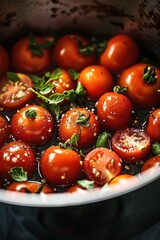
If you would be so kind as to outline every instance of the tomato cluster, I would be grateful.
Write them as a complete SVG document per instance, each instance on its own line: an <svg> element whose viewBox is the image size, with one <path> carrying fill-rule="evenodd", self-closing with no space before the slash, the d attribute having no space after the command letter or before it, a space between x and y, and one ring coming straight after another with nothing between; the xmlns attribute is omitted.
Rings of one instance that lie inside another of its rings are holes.
<svg viewBox="0 0 160 240"><path fill-rule="evenodd" d="M142 55L140 47L133 38L124 34L119 34L108 39L102 40L95 38L90 39L77 34L68 34L57 38L49 37L41 37L32 34L12 44L10 53L1 45L0 50L0 181L0 187L8 190L33 193L80 192L91 189L106 186L120 188L128 184L128 179L132 178L135 183L138 178L137 173L142 172L153 166L159 166L160 162L160 70L157 66L153 66L150 61L144 63L140 60Z"/></svg>

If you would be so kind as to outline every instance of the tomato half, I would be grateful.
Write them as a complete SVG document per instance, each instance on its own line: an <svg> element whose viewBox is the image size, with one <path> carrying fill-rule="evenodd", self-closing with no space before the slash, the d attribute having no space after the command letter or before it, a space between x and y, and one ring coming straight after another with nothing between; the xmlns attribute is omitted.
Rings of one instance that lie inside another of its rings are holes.
<svg viewBox="0 0 160 240"><path fill-rule="evenodd" d="M145 130L145 131L150 137L152 142L160 142L160 108L159 108L155 110L149 115L149 116Z"/></svg>
<svg viewBox="0 0 160 240"><path fill-rule="evenodd" d="M96 61L95 53L91 51L92 52L87 52L87 48L88 42L86 39L79 35L75 34L68 34L59 38L56 42L54 46L54 50L53 54L55 63L56 65L62 68L67 69L71 68L77 71L80 71L87 66L90 65L94 64Z"/></svg>
<svg viewBox="0 0 160 240"><path fill-rule="evenodd" d="M14 167L21 167L27 172L27 176L30 177L32 176L36 169L37 165L37 163L34 150L26 143L19 141L13 141L15 142L10 142L4 146L0 149L0 176L1 176L8 179L12 179L11 175L8 172Z"/></svg>
<svg viewBox="0 0 160 240"><path fill-rule="evenodd" d="M8 72L9 67L10 63L9 65L9 57L7 52L5 48L1 46L0 47L0 78L1 78L6 75L7 70Z"/></svg>
<svg viewBox="0 0 160 240"><path fill-rule="evenodd" d="M0 115L0 147L1 147L8 141L10 133L10 128L8 120L1 114Z"/></svg>
<svg viewBox="0 0 160 240"><path fill-rule="evenodd" d="M0 107L4 109L5 110L16 110L24 106L33 100L34 96L33 92L29 89L33 87L32 81L27 75L18 73L17 75L16 73L17 79L16 81L11 80L7 77L4 77L0 82Z"/></svg>
<svg viewBox="0 0 160 240"><path fill-rule="evenodd" d="M52 116L48 110L41 106L37 105L30 105L25 107L24 107L16 112L13 116L11 120L11 132L13 136L16 140L21 140L29 144L42 145L49 141L53 136L54 132L54 120Z"/></svg>
<svg viewBox="0 0 160 240"><path fill-rule="evenodd" d="M106 148L99 147L92 150L87 154L84 160L84 171L86 175L88 178L89 179L93 181L98 185L104 185L104 184L109 182L110 180L116 176L121 173L122 169L122 162L119 156L113 151Z"/></svg>
<svg viewBox="0 0 160 240"><path fill-rule="evenodd" d="M24 182L14 182L10 184L7 188L7 190L19 192L30 193L37 193L37 191L41 188L41 184L40 182L30 181L26 181ZM38 193L54 193L54 190L50 187L46 185L43 185L43 186L40 192Z"/></svg>
<svg viewBox="0 0 160 240"><path fill-rule="evenodd" d="M126 128L124 127L130 126L133 120L133 116L132 111L133 113L133 107L131 102L127 97L122 94L114 92L109 92L104 94L99 98L99 99L96 106L97 110L97 114L101 123L104 128L110 131L115 131L119 129Z"/></svg>
<svg viewBox="0 0 160 240"><path fill-rule="evenodd" d="M160 101L160 90L159 92L160 86L160 70L151 66L149 66L145 65L147 64L139 63L123 71L118 80L118 85L121 87L127 87L127 91L125 93L128 98L132 101L133 105L135 108L145 110L150 109L159 105Z"/></svg>
<svg viewBox="0 0 160 240"><path fill-rule="evenodd" d="M129 36L122 34L118 34L118 35L111 37L107 43L106 48L102 53L100 56L100 64L101 64L108 68L111 72L115 72L118 73L125 69L125 68L129 67L137 62L140 54L139 48L137 44L134 40L134 39Z"/></svg>
<svg viewBox="0 0 160 240"><path fill-rule="evenodd" d="M64 115L63 115L60 121L59 126L59 135L61 142L66 142L69 138L70 140L73 135L77 134L78 138L76 142L77 143L73 143L73 146L82 147L86 147L94 143L96 139L100 132L100 124L96 115L91 111L87 109L83 108L77 108L79 107L68 110Z"/></svg>
<svg viewBox="0 0 160 240"><path fill-rule="evenodd" d="M159 168L160 166L160 156L158 155L156 156L154 156L146 160L143 164L141 168L141 172L143 172L153 167L155 167Z"/></svg>
<svg viewBox="0 0 160 240"><path fill-rule="evenodd" d="M18 40L13 46L11 50L11 65L14 71L28 74L36 74L41 75L48 71L50 69L51 65L51 49L47 48L43 48L40 53L36 53L38 52L34 51L40 48L36 46L41 46L46 42L45 39L36 36L35 38L34 36L34 42L28 37L23 38Z"/></svg>
<svg viewBox="0 0 160 240"><path fill-rule="evenodd" d="M111 140L112 148L121 158L127 162L132 163L139 161L145 158L149 154L151 147L151 143L150 138L142 129L134 128L125 128L127 129L120 130L114 133Z"/></svg>
<svg viewBox="0 0 160 240"><path fill-rule="evenodd" d="M112 91L114 85L114 81L113 77L109 71L108 69L103 66L97 65L93 65L85 68L81 71L78 80L80 82L87 92L87 96L92 99L96 100L102 95L106 92L108 92Z"/></svg>
<svg viewBox="0 0 160 240"><path fill-rule="evenodd" d="M65 149L61 148L58 146L51 146L45 150L40 160L40 171L44 179L45 178L47 182L48 183L54 185L63 185L75 183L81 177L83 166L83 164L81 156L75 151L71 149Z"/></svg>

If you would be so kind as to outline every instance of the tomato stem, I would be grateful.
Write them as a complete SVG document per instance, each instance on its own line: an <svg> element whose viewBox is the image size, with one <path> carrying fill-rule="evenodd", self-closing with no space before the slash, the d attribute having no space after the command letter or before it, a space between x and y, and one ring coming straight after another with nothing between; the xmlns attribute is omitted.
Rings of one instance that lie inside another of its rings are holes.
<svg viewBox="0 0 160 240"><path fill-rule="evenodd" d="M36 119L37 115L36 111L33 109L29 109L25 111L25 115L27 118Z"/></svg>
<svg viewBox="0 0 160 240"><path fill-rule="evenodd" d="M148 84L150 84L154 83L157 79L155 68L154 68L150 66L146 66L144 70L143 76L143 80Z"/></svg>
<svg viewBox="0 0 160 240"><path fill-rule="evenodd" d="M155 155L160 155L160 143L156 142L154 142L151 147L152 151Z"/></svg>
<svg viewBox="0 0 160 240"><path fill-rule="evenodd" d="M117 86L114 86L113 91L114 92L123 94L126 90L127 92L127 87L126 86L122 87L119 86L119 85L115 85Z"/></svg>

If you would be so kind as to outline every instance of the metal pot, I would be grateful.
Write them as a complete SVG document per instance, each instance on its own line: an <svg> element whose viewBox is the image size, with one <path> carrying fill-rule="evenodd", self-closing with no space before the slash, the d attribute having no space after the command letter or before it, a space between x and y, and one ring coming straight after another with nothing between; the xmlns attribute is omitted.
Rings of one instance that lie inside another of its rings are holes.
<svg viewBox="0 0 160 240"><path fill-rule="evenodd" d="M117 190L113 192L94 190L82 195L66 193L68 194L39 195L23 194L0 190L0 208L3 219L0 232L3 240L8 239L45 239L84 239L128 239L132 236L144 230L155 223L159 220L160 212L159 204L160 200L159 179L160 173L160 169L156 168L151 172L145 172L137 182L122 190ZM154 57L154 61L159 60L160 36L160 4L158 0L149 1L143 0L127 1L111 0L72 0L68 1L64 0L39 0L35 1L27 0L5 0L1 1L0 18L0 42L7 45L6 43L16 39L20 36L32 31L41 34L58 34L68 32L79 32L92 35L105 36L110 36L119 33L126 33L134 37L143 47L150 49L150 56Z"/></svg>

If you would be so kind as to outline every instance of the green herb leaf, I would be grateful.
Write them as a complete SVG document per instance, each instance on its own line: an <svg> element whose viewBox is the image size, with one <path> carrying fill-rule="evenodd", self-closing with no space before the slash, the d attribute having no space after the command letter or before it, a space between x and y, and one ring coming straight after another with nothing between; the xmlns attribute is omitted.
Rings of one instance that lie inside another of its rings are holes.
<svg viewBox="0 0 160 240"><path fill-rule="evenodd" d="M61 113L61 109L59 105L55 104L50 104L48 107L48 108L52 115L53 114L55 116L56 120L59 120Z"/></svg>
<svg viewBox="0 0 160 240"><path fill-rule="evenodd" d="M65 98L65 94L56 93L52 94L49 98L51 100L51 104L58 104L62 102L62 100L63 102Z"/></svg>
<svg viewBox="0 0 160 240"><path fill-rule="evenodd" d="M110 146L109 142L111 138L111 134L110 134L107 132L103 132L100 134L99 135L96 141L95 146L98 147L105 147L110 148L109 144Z"/></svg>
<svg viewBox="0 0 160 240"><path fill-rule="evenodd" d="M86 180L78 180L77 183L79 186L87 190L94 189L94 181Z"/></svg>
<svg viewBox="0 0 160 240"><path fill-rule="evenodd" d="M49 81L53 80L57 80L60 76L61 78L62 73L60 69L61 68L57 68L53 73L47 72L45 75L45 77L49 78Z"/></svg>
<svg viewBox="0 0 160 240"><path fill-rule="evenodd" d="M14 181L20 182L25 181L29 180L28 179L27 176L27 172L22 169L24 168L20 167L14 167L10 169L11 170L7 172L10 174Z"/></svg>
<svg viewBox="0 0 160 240"><path fill-rule="evenodd" d="M80 82L78 82L77 85L75 92L77 95L81 96L85 96L86 95L86 91Z"/></svg>
<svg viewBox="0 0 160 240"><path fill-rule="evenodd" d="M71 102L73 102L76 97L76 95L74 89L70 89L72 90L65 91L64 94L65 99Z"/></svg>
<svg viewBox="0 0 160 240"><path fill-rule="evenodd" d="M43 95L45 95L51 92L53 89L55 85L53 84L44 84L41 88L39 92Z"/></svg>
<svg viewBox="0 0 160 240"><path fill-rule="evenodd" d="M71 76L73 80L77 80L79 77L79 73L73 69L69 69L68 71Z"/></svg>
<svg viewBox="0 0 160 240"><path fill-rule="evenodd" d="M12 81L15 82L19 81L21 79L19 77L16 73L12 72L7 72L7 78Z"/></svg>

